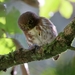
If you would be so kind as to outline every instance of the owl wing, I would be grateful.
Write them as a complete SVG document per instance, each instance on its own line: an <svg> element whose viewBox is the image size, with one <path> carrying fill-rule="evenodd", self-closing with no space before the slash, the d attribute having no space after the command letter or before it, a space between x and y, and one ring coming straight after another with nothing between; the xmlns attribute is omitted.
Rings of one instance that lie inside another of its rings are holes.
<svg viewBox="0 0 75 75"><path fill-rule="evenodd" d="M56 27L50 20L43 17L40 17L41 21L42 19L41 25L44 25L50 28L52 33L54 36L54 38L58 35ZM59 57L59 55L57 55L53 57L53 60L57 60Z"/></svg>
<svg viewBox="0 0 75 75"><path fill-rule="evenodd" d="M41 20L43 21L41 23L42 25L44 24L45 25L52 28L53 29L53 34L56 36L59 34L57 32L56 26L51 22L52 21L44 17L40 17ZM43 23L43 24L42 23Z"/></svg>

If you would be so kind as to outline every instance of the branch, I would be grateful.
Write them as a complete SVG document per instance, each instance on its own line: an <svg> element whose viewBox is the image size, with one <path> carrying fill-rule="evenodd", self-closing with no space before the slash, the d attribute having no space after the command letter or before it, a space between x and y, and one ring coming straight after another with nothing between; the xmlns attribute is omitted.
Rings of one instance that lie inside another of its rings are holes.
<svg viewBox="0 0 75 75"><path fill-rule="evenodd" d="M68 49L70 49L75 50L75 47L72 47L71 44L75 36L75 18L64 28L63 32L59 33L59 35L49 44L47 44L41 47L37 50L34 48L30 50L28 50L20 49L5 55L0 55L0 70L5 70L5 69L15 65L21 64L33 61L37 60L41 60L50 58L67 50Z"/></svg>

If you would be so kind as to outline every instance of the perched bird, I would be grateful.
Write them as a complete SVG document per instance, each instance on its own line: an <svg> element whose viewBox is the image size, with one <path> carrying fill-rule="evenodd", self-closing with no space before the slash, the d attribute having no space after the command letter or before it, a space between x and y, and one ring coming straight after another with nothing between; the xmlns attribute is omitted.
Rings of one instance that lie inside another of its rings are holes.
<svg viewBox="0 0 75 75"><path fill-rule="evenodd" d="M18 22L18 24L21 29L24 33L27 39L28 44L30 47L35 45L39 46L43 46L42 45L50 43L53 39L54 41L54 39L57 35L57 31L55 25L49 20L43 17L40 17L38 16L34 13L30 11L24 13L19 17ZM56 57L53 59L58 59ZM59 57L58 55L57 57Z"/></svg>

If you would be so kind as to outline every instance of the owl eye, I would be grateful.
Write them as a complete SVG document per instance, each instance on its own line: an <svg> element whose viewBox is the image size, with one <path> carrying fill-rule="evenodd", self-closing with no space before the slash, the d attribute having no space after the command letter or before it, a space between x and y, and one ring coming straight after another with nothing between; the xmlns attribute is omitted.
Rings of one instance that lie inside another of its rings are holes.
<svg viewBox="0 0 75 75"><path fill-rule="evenodd" d="M40 31L39 33L39 37L41 35Z"/></svg>
<svg viewBox="0 0 75 75"><path fill-rule="evenodd" d="M34 21L30 20L29 19L28 24L32 24L33 22Z"/></svg>

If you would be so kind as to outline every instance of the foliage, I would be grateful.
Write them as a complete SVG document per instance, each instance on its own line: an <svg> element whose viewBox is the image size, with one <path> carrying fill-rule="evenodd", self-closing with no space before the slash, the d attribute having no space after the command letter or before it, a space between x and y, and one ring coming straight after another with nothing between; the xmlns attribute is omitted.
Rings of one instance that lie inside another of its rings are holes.
<svg viewBox="0 0 75 75"><path fill-rule="evenodd" d="M15 50L14 44L13 43L11 39L5 38L0 38L0 55L9 53L10 52L14 50Z"/></svg>
<svg viewBox="0 0 75 75"><path fill-rule="evenodd" d="M44 71L42 74L43 75L75 75L75 57L71 60L73 61L71 61L68 63L67 63L64 61L63 60L58 62L56 66L57 67L52 68L48 68L45 70ZM62 65L61 62L64 62Z"/></svg>
<svg viewBox="0 0 75 75"><path fill-rule="evenodd" d="M8 0L0 0L0 2L6 2L10 0Z"/></svg>
<svg viewBox="0 0 75 75"><path fill-rule="evenodd" d="M20 14L18 10L14 8L12 8L12 10L7 14L5 18L6 18L5 30L9 33L16 33L20 32L20 30L17 24L17 21Z"/></svg>
<svg viewBox="0 0 75 75"><path fill-rule="evenodd" d="M73 12L73 7L71 3L71 2L75 2L75 0L45 0L45 2L44 6L41 6L40 9L40 15L46 17L52 16L51 13L53 12L54 13L58 11L59 11L62 16L68 19L69 18L70 18Z"/></svg>
<svg viewBox="0 0 75 75"><path fill-rule="evenodd" d="M4 5L2 3L0 6L1 11L0 14L0 47L1 51L0 49L0 54L6 54L10 52L12 49L12 52L15 47L14 43L13 43L12 39L6 38L4 37L9 37L4 34L6 33L15 35L13 34L17 33L20 33L21 31L18 26L17 23L18 18L20 14L18 10L13 7L9 13L7 15L6 10L6 9Z"/></svg>

